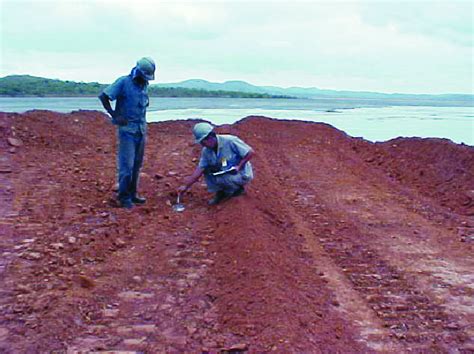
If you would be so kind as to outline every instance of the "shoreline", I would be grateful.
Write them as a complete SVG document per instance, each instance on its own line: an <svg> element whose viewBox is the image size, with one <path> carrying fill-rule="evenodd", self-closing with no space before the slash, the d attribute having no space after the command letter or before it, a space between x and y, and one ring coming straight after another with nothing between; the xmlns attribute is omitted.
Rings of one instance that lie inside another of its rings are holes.
<svg viewBox="0 0 474 354"><path fill-rule="evenodd" d="M425 103L427 107L470 107L474 108L474 98L468 99L436 98L419 96L421 97L410 97L406 98L400 97L369 97L337 96L303 97L294 97L290 96L276 97L242 97L220 96L163 96L149 95L150 98L175 99L209 99L264 100L290 100L329 101L349 101L372 102L378 102L383 101L389 103L396 103L396 105L403 106L403 102L409 106L426 106L419 103ZM73 99L92 98L97 98L99 95L63 95L44 95L40 96L36 95L0 95L0 99L11 99L40 98L54 99L69 98ZM449 96L449 94L439 95L442 96ZM435 104L437 105L428 105L427 103ZM452 104L452 102L457 102L457 104ZM450 105L446 104L451 101Z"/></svg>
<svg viewBox="0 0 474 354"><path fill-rule="evenodd" d="M183 121L191 119L198 119L208 121L215 125L226 125L233 124L249 116L263 116L282 121L294 121L326 123L354 137L359 137L372 142L385 142L401 137L411 137L447 139L456 144L463 144L469 146L474 146L474 137L472 133L474 126L474 120L469 117L470 113L469 109L448 107L439 108L401 107L365 107L361 108L346 109L340 108L333 112L306 110L281 110L233 108L217 108L205 109L197 108L150 110L147 114L147 123L170 121ZM97 102L96 106L87 109L56 111L45 108L38 111L57 112L62 114L85 111L104 113ZM26 112L33 112L38 109L33 109ZM15 112L5 112L6 114ZM452 117L450 119L442 117ZM26 111L20 111L19 114Z"/></svg>

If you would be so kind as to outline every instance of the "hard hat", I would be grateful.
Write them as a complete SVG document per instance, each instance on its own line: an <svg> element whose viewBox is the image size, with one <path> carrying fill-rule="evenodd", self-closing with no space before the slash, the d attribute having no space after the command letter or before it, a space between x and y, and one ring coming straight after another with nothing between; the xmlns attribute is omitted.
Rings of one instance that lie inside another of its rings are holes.
<svg viewBox="0 0 474 354"><path fill-rule="evenodd" d="M211 124L203 122L201 123L197 123L193 128L193 132L195 139L196 142L199 143L203 140L212 132L214 128Z"/></svg>
<svg viewBox="0 0 474 354"><path fill-rule="evenodd" d="M155 64L155 63L152 58L148 57L144 57L137 61L137 67L141 72L146 79L149 80L154 80Z"/></svg>

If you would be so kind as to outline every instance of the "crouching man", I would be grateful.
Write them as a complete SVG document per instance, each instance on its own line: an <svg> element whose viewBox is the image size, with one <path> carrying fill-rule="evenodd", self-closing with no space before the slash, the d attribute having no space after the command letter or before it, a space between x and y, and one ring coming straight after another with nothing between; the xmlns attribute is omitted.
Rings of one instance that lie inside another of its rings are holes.
<svg viewBox="0 0 474 354"><path fill-rule="evenodd" d="M196 143L202 144L201 158L198 165L192 175L186 178L183 185L178 188L178 193L181 194L188 190L203 174L209 191L216 194L208 203L210 205L215 205L228 199L243 194L245 190L244 186L253 179L253 173L252 166L249 160L254 156L254 152L252 148L236 136L230 135L219 135L214 132L213 126L208 123L199 123L194 126L193 131Z"/></svg>

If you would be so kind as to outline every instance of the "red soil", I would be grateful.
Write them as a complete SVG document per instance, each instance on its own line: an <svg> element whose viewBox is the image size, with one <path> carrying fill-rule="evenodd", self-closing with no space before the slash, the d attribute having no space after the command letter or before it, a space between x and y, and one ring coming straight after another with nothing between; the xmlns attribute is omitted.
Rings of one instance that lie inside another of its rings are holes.
<svg viewBox="0 0 474 354"><path fill-rule="evenodd" d="M235 198L213 208L205 203L211 197L200 183L185 196L186 211L175 214L171 207L183 176L190 174L199 155L199 147L193 144L190 131L194 121L150 124L141 191L149 202L130 211L114 208L110 200L115 182L115 132L102 113L81 111L70 114L35 111L22 114L0 115L0 252L0 351L9 353L94 350L156 352L267 352L474 352L474 148L439 139L399 139L375 144L350 137L330 125L249 117L231 126L222 126L217 131L239 135L255 149L254 169L256 176L245 196Z"/></svg>

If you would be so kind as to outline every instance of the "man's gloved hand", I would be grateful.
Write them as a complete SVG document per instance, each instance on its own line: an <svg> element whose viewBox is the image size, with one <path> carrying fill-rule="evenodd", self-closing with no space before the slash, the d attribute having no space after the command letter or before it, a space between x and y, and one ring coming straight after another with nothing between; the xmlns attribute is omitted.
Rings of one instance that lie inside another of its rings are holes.
<svg viewBox="0 0 474 354"><path fill-rule="evenodd" d="M114 115L112 119L113 123L114 123L120 126L125 126L129 123L128 122L123 116L118 115Z"/></svg>

